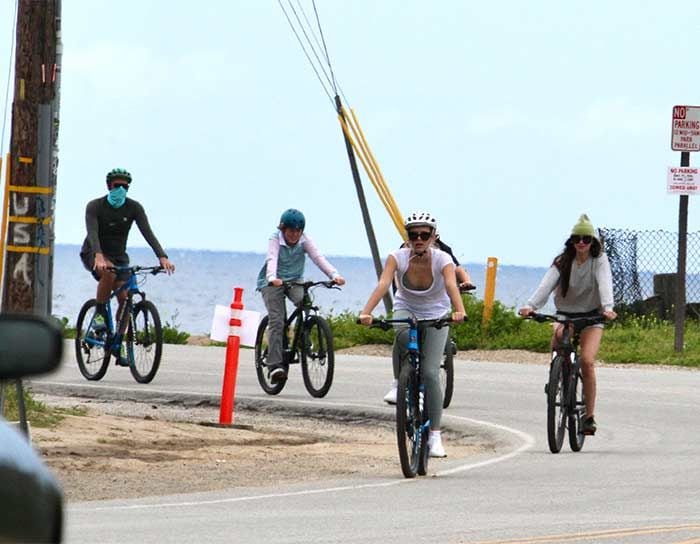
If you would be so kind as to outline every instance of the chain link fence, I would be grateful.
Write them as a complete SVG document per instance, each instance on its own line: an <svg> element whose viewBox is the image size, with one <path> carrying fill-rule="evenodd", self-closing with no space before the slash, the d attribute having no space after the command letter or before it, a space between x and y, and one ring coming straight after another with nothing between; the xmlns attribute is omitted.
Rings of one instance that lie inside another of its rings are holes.
<svg viewBox="0 0 700 544"><path fill-rule="evenodd" d="M608 256L612 270L615 305L633 309L637 313L657 313L662 317L667 317L674 300L677 267L678 233L663 231L638 231L601 228L600 232L605 250ZM700 307L700 231L687 234L686 285L686 297L691 313L696 313Z"/></svg>

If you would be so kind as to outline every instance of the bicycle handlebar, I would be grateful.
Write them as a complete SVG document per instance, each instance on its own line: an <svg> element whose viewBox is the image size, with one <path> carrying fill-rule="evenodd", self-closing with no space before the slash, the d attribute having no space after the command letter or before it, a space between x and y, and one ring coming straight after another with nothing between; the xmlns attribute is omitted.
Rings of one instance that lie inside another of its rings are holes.
<svg viewBox="0 0 700 544"><path fill-rule="evenodd" d="M303 282L295 281L287 281L283 282L282 286L286 289L296 286L302 287L306 290L318 286L322 285L327 288L340 289L340 285L339 287L334 280L323 280L319 281L307 281Z"/></svg>
<svg viewBox="0 0 700 544"><path fill-rule="evenodd" d="M463 323L467 321L467 317L466 315L462 321L455 321L450 317L443 318L432 320L418 320L414 318L403 318L385 319L373 318L372 322L369 326L383 329L384 330L390 330L394 324L408 324L410 325L414 323L425 323L429 326L439 329L451 323ZM362 324L359 318L356 320L356 324Z"/></svg>
<svg viewBox="0 0 700 544"><path fill-rule="evenodd" d="M524 317L527 319L532 319L538 322L544 322L548 321L555 322L562 324L570 324L582 326L584 327L597 324L603 323L607 320L602 314L587 316L580 316L576 317L572 316L567 316L559 314L543 314L534 312Z"/></svg>
<svg viewBox="0 0 700 544"><path fill-rule="evenodd" d="M159 273L165 273L165 268L159 265L157 266L149 266L145 267L136 265L137 266L108 266L106 269L113 272L129 271L133 273L143 272L148 273L155 275Z"/></svg>

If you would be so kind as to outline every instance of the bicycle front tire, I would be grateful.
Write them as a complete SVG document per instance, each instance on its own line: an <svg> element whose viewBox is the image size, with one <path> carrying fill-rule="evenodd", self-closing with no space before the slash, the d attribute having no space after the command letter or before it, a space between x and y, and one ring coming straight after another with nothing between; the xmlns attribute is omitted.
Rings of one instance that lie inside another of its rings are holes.
<svg viewBox="0 0 700 544"><path fill-rule="evenodd" d="M304 331L303 346L301 352L301 365L303 378L305 386L310 395L316 398L322 398L327 394L332 384L334 372L334 353L332 333L329 324L320 316L309 316L304 325Z"/></svg>
<svg viewBox="0 0 700 544"><path fill-rule="evenodd" d="M264 316L261 320L257 331L255 347L255 364L258 381L263 391L270 395L276 395L280 393L288 380L284 380L274 383L270 381L268 374L267 360L269 343L268 338L268 316ZM286 337L286 327L284 333Z"/></svg>
<svg viewBox="0 0 700 544"><path fill-rule="evenodd" d="M398 379L396 413L396 431L399 457L403 475L407 478L414 478L417 474L423 449L427 446L424 439L423 426L420 415L418 380L416 372L411 364L405 361Z"/></svg>
<svg viewBox="0 0 700 544"><path fill-rule="evenodd" d="M440 370L440 380L443 392L443 408L448 408L452 400L454 388L454 361L453 340L448 338L446 345Z"/></svg>
<svg viewBox="0 0 700 544"><path fill-rule="evenodd" d="M100 334L92 329L92 324L97 304L95 299L90 299L84 303L79 312L76 324L75 349L77 362L80 372L87 380L98 381L104 376L108 368L109 360L109 351L104 349L108 335L106 329Z"/></svg>
<svg viewBox="0 0 700 544"><path fill-rule="evenodd" d="M151 301L143 300L134 305L127 331L126 339L130 370L135 380L139 383L150 383L154 378L159 368L162 356L163 334L160 317L156 307Z"/></svg>
<svg viewBox="0 0 700 544"><path fill-rule="evenodd" d="M549 381L547 387L547 432L549 449L553 453L559 453L563 444L564 436L566 428L566 416L567 408L565 402L565 395L563 373L563 367L564 359L560 356L555 356L550 366Z"/></svg>
<svg viewBox="0 0 700 544"><path fill-rule="evenodd" d="M570 396L570 402L568 422L569 432L569 444L573 452L581 451L586 437L582 431L582 415L585 410L585 400L583 392L583 382L580 370L571 375L569 388Z"/></svg>

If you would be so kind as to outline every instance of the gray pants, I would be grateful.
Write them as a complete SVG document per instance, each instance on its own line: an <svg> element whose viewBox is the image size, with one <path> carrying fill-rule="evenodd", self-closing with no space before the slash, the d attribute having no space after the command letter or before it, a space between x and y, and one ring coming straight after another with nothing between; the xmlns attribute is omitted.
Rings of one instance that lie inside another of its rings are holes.
<svg viewBox="0 0 700 544"><path fill-rule="evenodd" d="M268 349L267 366L280 365L283 361L283 337L286 314L286 300L284 287L280 286L266 286L261 289L262 297L268 313ZM293 286L287 290L286 296L296 305L303 299L303 288L300 286Z"/></svg>
<svg viewBox="0 0 700 544"><path fill-rule="evenodd" d="M450 327L446 326L439 329L419 323L419 332L421 343L421 350L422 376L426 387L427 405L431 422L431 428L438 429L441 422L443 398L443 394L439 379L440 367ZM398 379L401 361L407 355L408 331L408 325L397 325L393 348L393 367L394 377ZM394 312L393 317L401 319L411 317L410 311L398 310Z"/></svg>

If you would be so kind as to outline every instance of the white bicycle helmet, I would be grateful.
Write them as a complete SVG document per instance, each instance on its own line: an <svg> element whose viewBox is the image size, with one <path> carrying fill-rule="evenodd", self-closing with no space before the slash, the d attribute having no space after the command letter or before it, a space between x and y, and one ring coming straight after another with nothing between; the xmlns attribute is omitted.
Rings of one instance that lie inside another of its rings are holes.
<svg viewBox="0 0 700 544"><path fill-rule="evenodd" d="M407 216L404 222L404 226L407 230L413 227L421 226L425 226L430 227L437 233L438 229L437 223L437 219L428 212L422 211L420 212L415 212Z"/></svg>

